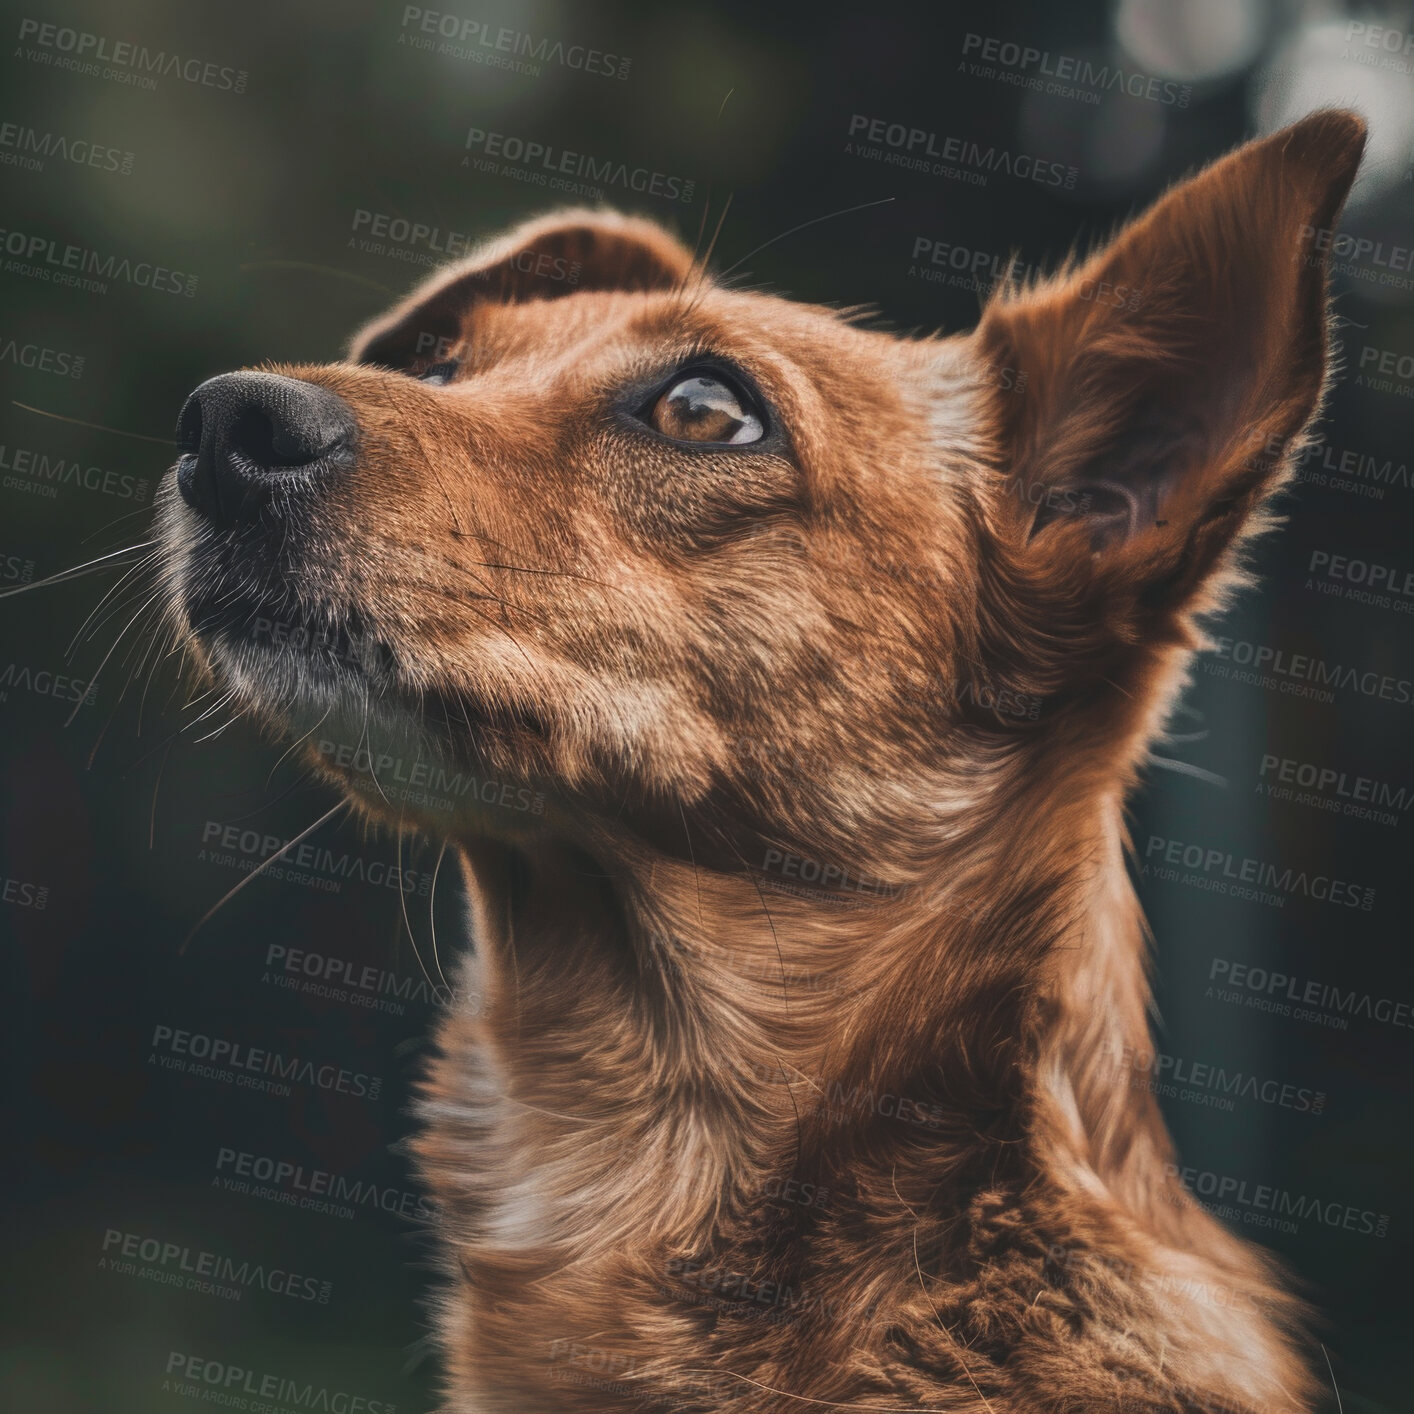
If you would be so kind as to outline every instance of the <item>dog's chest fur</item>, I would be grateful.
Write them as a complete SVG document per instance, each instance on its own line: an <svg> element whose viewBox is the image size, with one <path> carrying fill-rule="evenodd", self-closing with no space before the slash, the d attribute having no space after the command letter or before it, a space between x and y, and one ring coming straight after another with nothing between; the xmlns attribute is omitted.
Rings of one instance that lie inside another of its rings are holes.
<svg viewBox="0 0 1414 1414"><path fill-rule="evenodd" d="M1258 1276L1181 1254L1213 1239L1214 1225L1171 1185L1140 1197L1169 1227L1162 1250L1114 1209L1131 1175L1126 1163L1098 1153L1084 1092L1092 1079L1065 1066L1020 1093L1010 1065L962 1071L948 1056L995 1044L996 1031L966 1021L981 993L919 1007L960 1042L934 1048L961 1088L951 1097L927 1062L882 1083L856 1074L828 1038L865 984L842 960L830 984L758 1010L739 997L702 998L664 1030L604 976L566 988L549 960L592 910L572 891L539 916L546 952L525 936L508 964L505 923L483 918L483 955L466 960L462 1005L444 1021L418 1152L438 1205L452 1287L440 1318L451 1365L449 1410L788 1410L819 1399L862 1409L1008 1411L1201 1409L1216 1387L1230 1390L1235 1411L1258 1405L1238 1353L1268 1344L1258 1303L1270 1294ZM1114 1124L1159 1144L1150 1097L1136 1094ZM778 902L777 942L788 977L797 940L788 901ZM677 913L660 867L661 914L687 925L694 910L684 875ZM989 1023L1024 1037L1034 1024L1021 1006ZM857 909L844 934L883 922ZM1096 965L1113 971L1107 941L1096 936ZM1126 890L1118 890L1111 924L1122 931ZM906 1006L896 1016L901 1035L914 1023ZM591 926L579 949L601 946Z"/></svg>

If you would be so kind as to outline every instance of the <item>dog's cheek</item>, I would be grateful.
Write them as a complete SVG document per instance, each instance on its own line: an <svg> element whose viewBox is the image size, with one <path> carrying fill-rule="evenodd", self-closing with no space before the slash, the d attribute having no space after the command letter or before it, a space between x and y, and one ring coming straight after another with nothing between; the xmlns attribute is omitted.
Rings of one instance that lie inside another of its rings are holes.
<svg viewBox="0 0 1414 1414"><path fill-rule="evenodd" d="M567 709L552 719L549 747L557 771L570 787L587 790L604 789L638 798L674 797L691 804L708 792L728 749L723 732L682 684L652 673L628 671L590 680L579 677L575 693L561 698Z"/></svg>

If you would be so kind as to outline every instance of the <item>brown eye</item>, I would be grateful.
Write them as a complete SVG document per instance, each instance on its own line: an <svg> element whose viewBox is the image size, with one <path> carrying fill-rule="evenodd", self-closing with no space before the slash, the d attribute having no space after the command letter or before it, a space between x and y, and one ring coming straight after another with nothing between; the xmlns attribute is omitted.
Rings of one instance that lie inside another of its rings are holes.
<svg viewBox="0 0 1414 1414"><path fill-rule="evenodd" d="M763 425L759 417L745 405L743 397L724 381L709 374L699 373L680 378L658 398L648 414L648 421L658 432L683 441L740 445L759 441L763 435Z"/></svg>

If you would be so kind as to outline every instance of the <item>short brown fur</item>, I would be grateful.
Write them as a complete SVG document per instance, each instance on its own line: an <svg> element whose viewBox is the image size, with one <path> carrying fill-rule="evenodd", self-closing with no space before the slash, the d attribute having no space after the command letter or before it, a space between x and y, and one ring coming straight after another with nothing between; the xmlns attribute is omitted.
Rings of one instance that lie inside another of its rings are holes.
<svg viewBox="0 0 1414 1414"><path fill-rule="evenodd" d="M371 817L450 840L472 893L474 943L425 1093L418 1157L437 1203L448 1286L438 1314L449 1410L945 1410L960 1414L1311 1410L1315 1397L1300 1307L1268 1260L1194 1205L1172 1173L1172 1145L1133 1055L1149 1049L1144 926L1125 868L1124 802L1202 641L1195 620L1220 606L1320 403L1329 370L1326 275L1309 230L1333 225L1360 158L1363 125L1326 112L1240 150L1174 191L1090 260L991 304L970 336L899 340L820 309L716 285L673 238L645 222L581 211L545 217L435 279L357 340L347 363L276 370L336 391L357 413L360 457L351 474L313 509L278 589L305 622L355 614L370 666L363 694L311 694L296 664L202 642L210 668L253 713L293 740L324 711L370 742L403 735L454 767L543 793L543 815L470 804L453 817L389 800L367 775L315 764ZM773 409L773 438L758 448L684 450L633 425L633 393L700 355L731 359ZM174 612L182 623L199 553L234 585L246 574L231 542L203 541L169 490L160 517ZM462 361L449 387L408 378L449 353Z"/></svg>

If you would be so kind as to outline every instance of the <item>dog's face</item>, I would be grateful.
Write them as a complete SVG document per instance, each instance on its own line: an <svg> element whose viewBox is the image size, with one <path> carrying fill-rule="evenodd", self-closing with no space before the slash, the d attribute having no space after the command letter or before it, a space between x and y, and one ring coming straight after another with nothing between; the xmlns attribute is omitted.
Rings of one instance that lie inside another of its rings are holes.
<svg viewBox="0 0 1414 1414"><path fill-rule="evenodd" d="M224 376L198 389L182 414L178 474L164 489L158 524L172 612L222 686L283 733L325 743L319 763L376 812L419 821L418 802L386 795L376 764L418 758L489 781L429 829L510 834L580 819L651 831L662 819L693 819L699 857L727 865L764 837L824 859L857 858L865 833L884 850L927 779L936 804L986 788L978 770L1053 732L1082 733L1108 682L1131 703L1157 652L1182 642L1318 397L1325 369L1324 282L1308 233L1331 225L1359 157L1356 121L1328 114L1245 150L1176 192L1100 256L1055 282L991 306L973 335L916 341L864 329L834 311L714 286L680 244L648 223L576 212L533 223L436 279L356 339L348 362ZM505 787L543 793L545 813L505 809Z"/></svg>

